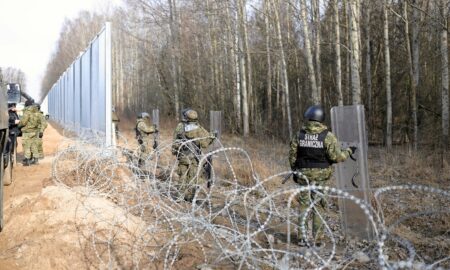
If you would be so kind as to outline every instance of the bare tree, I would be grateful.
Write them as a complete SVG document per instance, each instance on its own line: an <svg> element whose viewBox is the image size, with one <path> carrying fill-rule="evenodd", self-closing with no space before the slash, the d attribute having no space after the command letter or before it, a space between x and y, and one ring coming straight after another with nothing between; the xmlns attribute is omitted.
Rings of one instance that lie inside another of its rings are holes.
<svg viewBox="0 0 450 270"><path fill-rule="evenodd" d="M359 0L349 0L350 29L351 55L351 74L352 92L352 96L353 104L362 104L361 95L360 70L360 45L359 38L360 34L359 21L360 20L359 15Z"/></svg>
<svg viewBox="0 0 450 270"><path fill-rule="evenodd" d="M312 95L312 100L314 104L318 104L321 102L317 87L314 67L313 62L309 29L307 19L306 4L306 0L300 0L301 17L302 27L304 35L305 53L307 60L308 71L310 84Z"/></svg>
<svg viewBox="0 0 450 270"><path fill-rule="evenodd" d="M385 58L385 73L386 95L386 146L389 151L392 147L392 107L391 86L390 59L389 36L389 20L388 14L389 6L387 2L385 2L390 0L384 0L383 9L383 13L384 29L383 33Z"/></svg>
<svg viewBox="0 0 450 270"><path fill-rule="evenodd" d="M338 103L339 107L344 105L342 89L342 83L341 64L340 35L339 11L338 6L338 0L332 0L333 6L334 15L333 20L335 36L335 50L336 72L336 88L338 95Z"/></svg>
<svg viewBox="0 0 450 270"><path fill-rule="evenodd" d="M277 32L277 37L280 53L281 66L282 78L283 89L285 94L285 99L286 105L285 103L287 114L287 120L289 136L291 138L293 133L292 129L291 110L290 106L289 91L289 84L287 71L287 67L285 55L284 48L282 41L282 37L281 30L279 12L279 0L274 0L275 4L276 2L276 7L274 7L275 21Z"/></svg>
<svg viewBox="0 0 450 270"><path fill-rule="evenodd" d="M271 13L271 6L270 1L272 0L264 0L264 6L265 14L264 18L266 35L265 38L266 51L267 67L267 75L266 96L267 102L266 100L267 108L267 122L270 123L272 122L272 67L271 60L270 37L270 33L271 35L270 27L269 16Z"/></svg>
<svg viewBox="0 0 450 270"><path fill-rule="evenodd" d="M322 85L321 62L321 32L320 34L321 28L320 30L321 26L320 20L321 22L320 13L320 0L311 0L311 4L313 16L314 28L313 35L314 33L315 53L314 55L316 68L317 91L319 98L320 102L322 103Z"/></svg>
<svg viewBox="0 0 450 270"><path fill-rule="evenodd" d="M249 135L249 114L248 93L247 82L246 73L247 75L246 69L248 66L248 62L246 65L246 59L245 46L247 35L246 23L245 14L246 10L245 5L245 0L238 0L238 17L240 33L239 38L239 61L240 79L242 95L242 105L243 133L244 137Z"/></svg>
<svg viewBox="0 0 450 270"><path fill-rule="evenodd" d="M367 0L365 2L365 19L364 23L366 28L366 37L365 41L366 47L365 63L366 83L367 100L368 108L368 112L369 120L372 113L372 77L371 64L372 66L371 59L371 26L370 22L371 14L371 2L373 1Z"/></svg>
<svg viewBox="0 0 450 270"><path fill-rule="evenodd" d="M442 19L441 40L440 44L442 65L441 69L442 95L441 93L442 105L442 148L444 152L448 149L449 135L449 85L448 62L448 13L449 3L445 0L441 0L440 7Z"/></svg>

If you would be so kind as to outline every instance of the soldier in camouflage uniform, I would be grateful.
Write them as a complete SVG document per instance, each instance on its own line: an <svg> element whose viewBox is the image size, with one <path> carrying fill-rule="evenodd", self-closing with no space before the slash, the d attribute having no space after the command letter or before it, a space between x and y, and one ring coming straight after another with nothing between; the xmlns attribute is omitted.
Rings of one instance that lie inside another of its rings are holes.
<svg viewBox="0 0 450 270"><path fill-rule="evenodd" d="M39 136L35 137L38 151L36 158L40 159L44 158L43 143L43 136L44 132L48 125L47 121L45 118L44 114L40 109L40 104L36 104L37 108L39 112L39 115L41 119L41 124L40 129Z"/></svg>
<svg viewBox="0 0 450 270"><path fill-rule="evenodd" d="M36 106L31 102L26 101L26 105L22 119L20 121L19 126L21 127L22 135L22 142L25 160L24 158L23 163L24 166L28 166L37 162L38 152L38 148L36 143L36 139L39 135L41 126L41 119L40 114Z"/></svg>
<svg viewBox="0 0 450 270"><path fill-rule="evenodd" d="M325 118L325 114L323 110L320 106L311 106L305 111L304 116L306 122L298 134L290 141L289 161L292 171L298 171L307 178L301 178L294 176L294 181L302 187L309 184L326 185L328 180L332 177L333 169L332 164L345 161L357 148L351 147L342 151L335 135L330 131L324 123ZM315 198L318 194L303 192L299 196L300 210L304 212ZM322 225L320 217L312 211L313 227L313 237L316 238ZM319 198L320 202L316 206L323 211L326 207L326 200Z"/></svg>
<svg viewBox="0 0 450 270"><path fill-rule="evenodd" d="M215 135L208 132L198 123L198 115L196 111L191 109L185 109L182 113L182 121L177 126L173 134L173 138L174 142L172 146L172 154L176 155L178 160L177 174L178 174L181 184L180 192L183 192L185 201L191 201L194 197L198 185L203 185L206 181L203 169L199 174L198 179L193 179L196 177L202 152L201 150L208 147L215 140Z"/></svg>
<svg viewBox="0 0 450 270"><path fill-rule="evenodd" d="M137 119L135 130L136 130L136 136L138 141L139 147L139 155L138 166L142 166L143 162L146 158L151 153L152 149L152 143L151 145L152 138L150 135L158 131L155 125L150 124L150 115L146 112L142 112Z"/></svg>

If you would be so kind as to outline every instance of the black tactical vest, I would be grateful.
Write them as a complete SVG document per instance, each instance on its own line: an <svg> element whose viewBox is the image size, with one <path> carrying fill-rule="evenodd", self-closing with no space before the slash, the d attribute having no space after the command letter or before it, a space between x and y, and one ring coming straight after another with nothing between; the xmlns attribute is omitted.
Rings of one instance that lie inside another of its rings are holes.
<svg viewBox="0 0 450 270"><path fill-rule="evenodd" d="M324 142L326 137L328 133L328 129L318 134L309 134L302 130L301 130L298 136L298 143L297 152L296 167L301 169L302 168L328 168L332 164L327 157L326 148Z"/></svg>

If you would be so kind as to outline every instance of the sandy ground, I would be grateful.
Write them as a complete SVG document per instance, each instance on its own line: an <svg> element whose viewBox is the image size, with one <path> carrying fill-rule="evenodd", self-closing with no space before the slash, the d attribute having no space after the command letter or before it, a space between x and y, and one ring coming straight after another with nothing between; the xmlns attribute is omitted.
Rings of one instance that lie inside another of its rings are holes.
<svg viewBox="0 0 450 270"><path fill-rule="evenodd" d="M82 192L78 193L55 185L51 179L51 171L53 156L63 141L63 137L55 125L49 125L45 132L44 137L45 158L37 165L26 167L19 163L14 170L14 178L13 183L4 189L4 218L5 226L0 235L0 269L4 270L19 269L83 269L95 268L90 262L92 258L89 253L88 243L89 239L80 232L81 228L94 224L98 227L105 226L99 218L121 217L128 218L114 204L104 198L83 198ZM90 216L88 212L82 208L84 204L99 206L105 213L103 217ZM139 226L139 220L135 220L124 226L136 231ZM18 162L23 159L21 143L19 140L18 155Z"/></svg>

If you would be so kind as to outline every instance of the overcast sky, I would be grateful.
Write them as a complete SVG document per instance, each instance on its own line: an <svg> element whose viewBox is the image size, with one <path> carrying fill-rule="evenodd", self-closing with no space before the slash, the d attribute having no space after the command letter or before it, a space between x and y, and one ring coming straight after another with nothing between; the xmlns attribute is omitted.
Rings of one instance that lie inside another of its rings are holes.
<svg viewBox="0 0 450 270"><path fill-rule="evenodd" d="M120 0L0 0L0 65L2 68L13 67L21 69L26 75L28 92L35 95L39 91L42 77L44 76L45 69L51 55L55 48L63 22L65 18L74 18L82 10L96 11L103 10L104 7L113 3L120 3Z"/></svg>

